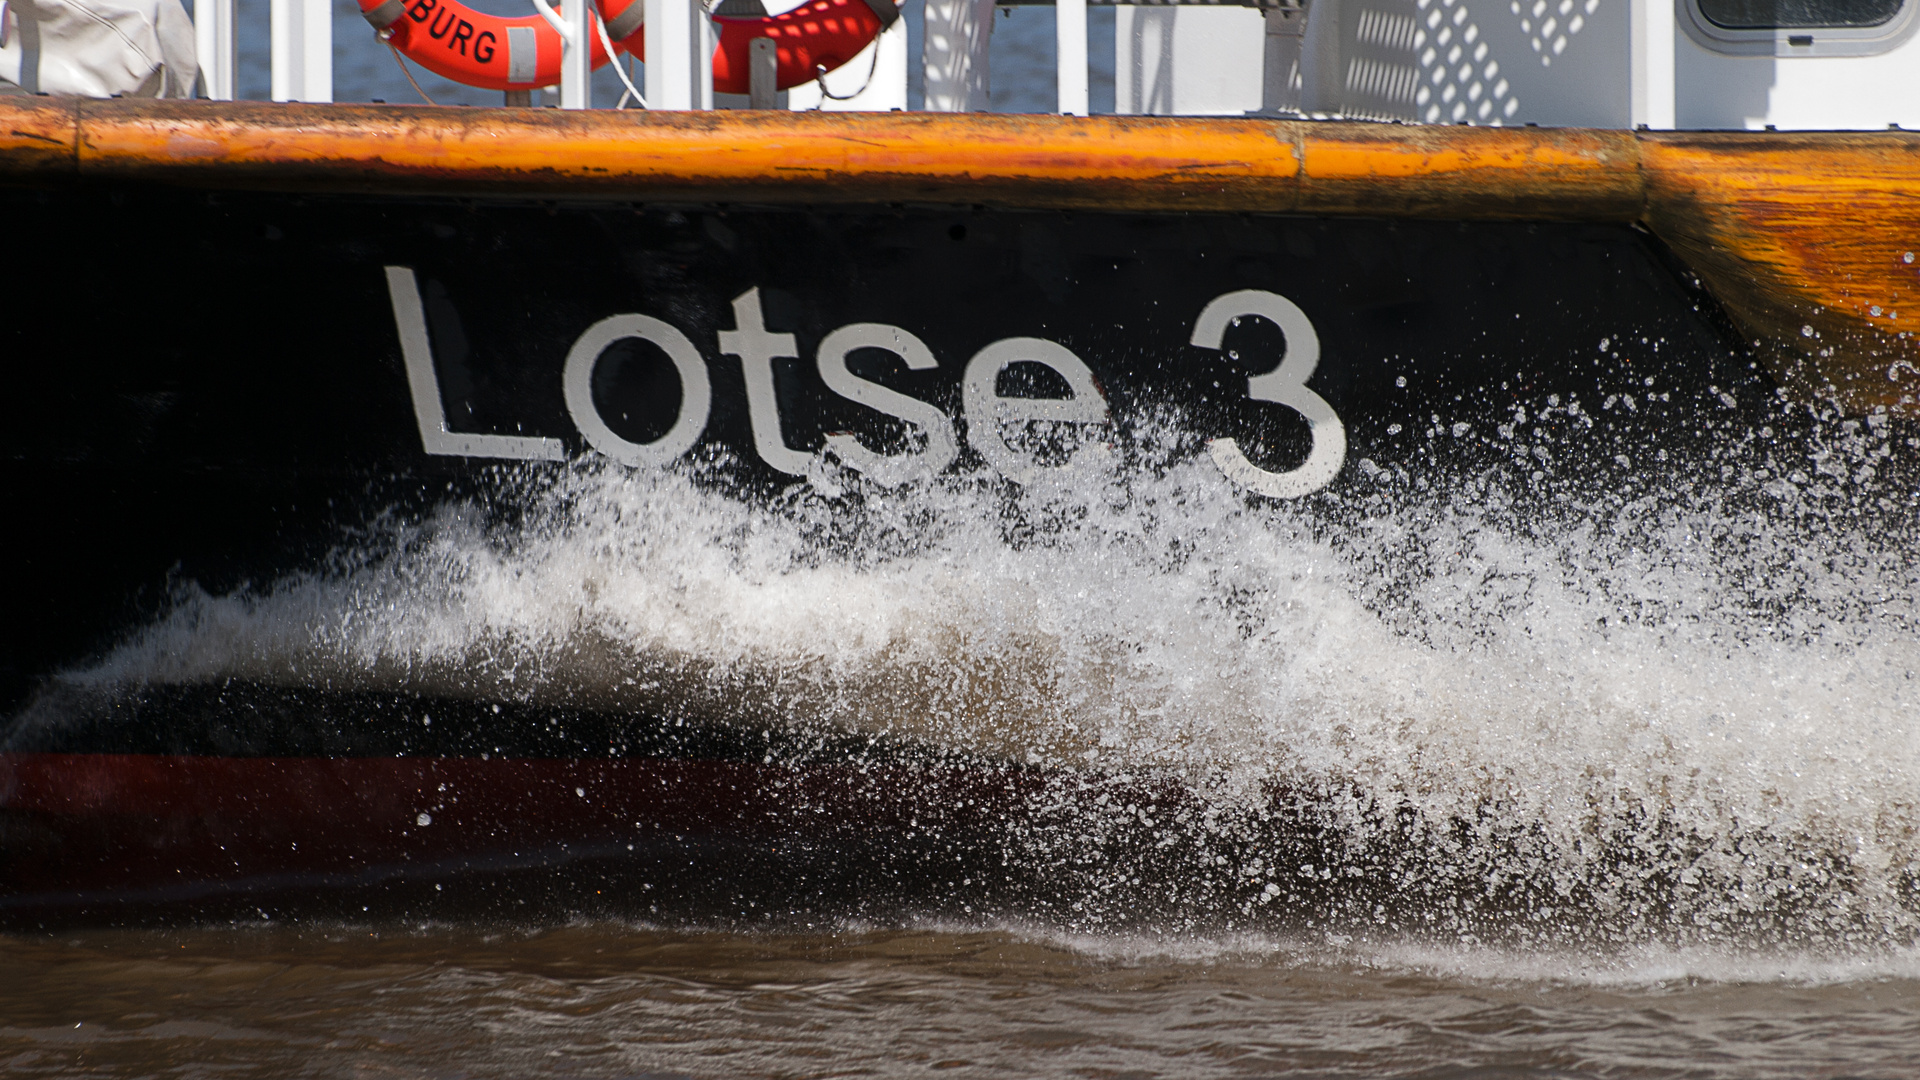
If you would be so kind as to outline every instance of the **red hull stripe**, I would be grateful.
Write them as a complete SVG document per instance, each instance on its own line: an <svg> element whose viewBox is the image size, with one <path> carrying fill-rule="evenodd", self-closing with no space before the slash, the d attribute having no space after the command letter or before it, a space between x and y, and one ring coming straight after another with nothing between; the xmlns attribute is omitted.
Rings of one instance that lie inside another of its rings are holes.
<svg viewBox="0 0 1920 1080"><path fill-rule="evenodd" d="M455 871L547 864L701 838L736 841L850 828L863 832L901 827L930 807L972 806L965 816L991 822L1025 783L1019 770L946 770L937 776L914 766L807 765L663 759L293 758L33 753L0 756L0 908L100 897L131 900L300 884L348 884L401 876L430 877Z"/></svg>

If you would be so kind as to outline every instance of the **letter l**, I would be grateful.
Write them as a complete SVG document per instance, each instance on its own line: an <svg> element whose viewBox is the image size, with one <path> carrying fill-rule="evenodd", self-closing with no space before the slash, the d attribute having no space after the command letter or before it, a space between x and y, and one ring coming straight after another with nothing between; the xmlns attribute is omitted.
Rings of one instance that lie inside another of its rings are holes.
<svg viewBox="0 0 1920 1080"><path fill-rule="evenodd" d="M386 266L385 271L416 418L425 452L436 455L555 461L566 460L564 444L553 438L451 432L446 420L423 309L415 275L410 267Z"/></svg>

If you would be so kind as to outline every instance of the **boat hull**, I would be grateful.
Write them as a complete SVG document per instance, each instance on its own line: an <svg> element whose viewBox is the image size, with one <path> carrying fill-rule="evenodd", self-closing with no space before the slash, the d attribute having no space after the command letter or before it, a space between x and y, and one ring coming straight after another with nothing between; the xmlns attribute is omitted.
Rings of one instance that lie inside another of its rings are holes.
<svg viewBox="0 0 1920 1080"><path fill-rule="evenodd" d="M785 469L856 473L828 439L850 432L882 481L939 473L993 484L1055 477L1073 456L1021 451L1010 424L991 463L964 401L968 366L996 343L1023 342L1044 352L1001 369L990 408L1027 363L1042 401L1067 392L1059 370L1077 360L1094 381L1086 454L1126 455L1152 439L1205 460L1225 438L1262 474L1295 473L1338 432L1345 447L1302 496L1365 490L1380 471L1437 481L1454 465L1507 458L1487 440L1513 407L1561 394L1597 411L1610 394L1738 395L1754 406L1772 391L1703 292L1689 284L1652 239L1628 226L1305 218L1286 216L1023 213L941 208L750 208L183 193L150 187L56 193L0 191L26 250L67 253L58 281L85 281L87 265L117 249L175 253L155 282L112 294L10 281L37 309L5 330L20 410L7 432L6 497L35 523L15 549L27 567L6 631L6 699L17 708L34 682L108 645L184 580L218 593L316 566L351 533L386 512L417 513L450 495L520 485L608 455L581 429L584 421L615 454L675 441L674 428L704 410L696 438L631 468L693 468L747 500L821 481ZM1214 349L1192 343L1208 305L1250 292L1297 310L1316 354L1303 388L1332 413L1316 430L1298 403L1260 399L1251 385L1307 351L1255 313L1237 317ZM611 343L592 364L592 403L568 402L567 359L597 325L639 315L694 349L708 385L697 410L664 348L641 338ZM768 359L780 468L757 437L745 362L721 348L747 293L757 293L766 334L786 335L793 355ZM862 325L920 343L918 370L885 348L851 348L839 377L923 403L911 420L897 399L857 401L827 385L821 342ZM1672 431L1671 419L1619 409L1605 419L1619 431ZM420 354L408 357L395 304L411 305L427 329ZM393 267L407 269L417 296L394 297Z"/></svg>
<svg viewBox="0 0 1920 1080"><path fill-rule="evenodd" d="M737 881L746 866L776 895L946 888L1077 789L1005 750L956 756L932 743L786 735L817 720L718 701L616 703L487 687L341 689L313 674L114 681L101 662L195 594L246 595L333 573L367 536L456 502L508 520L582 470L671 471L719 497L766 510L797 495L874 500L931 483L988 494L1193 465L1249 506L1308 505L1326 530L1383 483L1444 490L1498 472L1526 484L1535 462L1500 426L1543 403L1598 430L1580 482L1599 488L1682 466L1686 447L1779 418L1772 360L1635 215L1634 193L1605 170L1535 199L1532 217L1474 190L1367 202L1280 176L1269 199L1241 176L1233 198L1148 169L1103 207L1070 180L976 179L982 205L956 199L966 180L868 171L846 192L813 178L790 190L736 177L615 191L589 178L540 192L527 179L426 183L416 176L278 184L235 165L225 187L176 154L172 172L61 176L57 154L29 170L16 153L0 203L19 251L0 283L34 308L0 328L16 410L5 430L0 497L20 515L0 677L0 917L16 922L162 911L229 912L297 895L426 903L428 888L537 872L578 892L624 864L628 900L661 881ZM134 251L154 269L135 287L101 287L102 268ZM1555 168L1579 171L1634 143L1597 135ZM106 135L76 151L82 162L112 159Z"/></svg>

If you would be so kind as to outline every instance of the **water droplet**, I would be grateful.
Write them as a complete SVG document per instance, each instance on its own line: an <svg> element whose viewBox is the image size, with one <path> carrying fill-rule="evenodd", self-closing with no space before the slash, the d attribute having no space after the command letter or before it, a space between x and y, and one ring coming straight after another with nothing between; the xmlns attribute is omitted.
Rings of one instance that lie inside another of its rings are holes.
<svg viewBox="0 0 1920 1080"><path fill-rule="evenodd" d="M416 825L425 827L431 824L432 819L429 813L421 812L416 816Z"/></svg>

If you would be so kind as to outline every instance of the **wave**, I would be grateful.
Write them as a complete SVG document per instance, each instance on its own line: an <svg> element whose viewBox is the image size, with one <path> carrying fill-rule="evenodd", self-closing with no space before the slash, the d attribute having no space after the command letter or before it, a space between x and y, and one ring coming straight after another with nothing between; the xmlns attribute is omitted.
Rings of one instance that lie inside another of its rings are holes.
<svg viewBox="0 0 1920 1080"><path fill-rule="evenodd" d="M713 462L654 472L580 460L556 474L502 469L489 497L450 498L425 515L392 515L345 539L325 565L225 595L182 584L169 611L61 685L82 688L240 679L284 685L387 689L891 735L1052 771L1057 802L1007 838L1011 858L1049 867L1060 894L1034 906L1079 926L1109 925L1147 911L1178 926L1279 916L1313 927L1387 927L1473 938L1722 941L1733 935L1904 942L1920 917L1920 695L1910 431L1880 416L1854 421L1781 405L1703 435L1704 402L1674 408L1670 446L1559 398L1514 406L1492 423L1430 421L1424 469L1359 460L1335 491L1288 504L1246 499L1172 434L1178 424L1136 421L1130 446L1022 489L976 474L885 490L850 476L773 495L739 491Z"/></svg>

